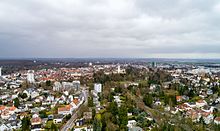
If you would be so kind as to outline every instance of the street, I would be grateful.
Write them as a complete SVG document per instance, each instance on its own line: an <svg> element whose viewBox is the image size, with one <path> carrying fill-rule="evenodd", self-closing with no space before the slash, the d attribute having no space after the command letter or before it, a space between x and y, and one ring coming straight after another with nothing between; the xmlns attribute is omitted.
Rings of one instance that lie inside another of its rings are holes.
<svg viewBox="0 0 220 131"><path fill-rule="evenodd" d="M62 128L61 131L67 131L72 129L75 124L74 122L77 118L77 114L80 110L82 106L83 105L87 106L88 100L88 92L87 89L86 91L84 87L82 91L85 101L84 99L84 102L79 108L75 110L72 116L68 121Z"/></svg>

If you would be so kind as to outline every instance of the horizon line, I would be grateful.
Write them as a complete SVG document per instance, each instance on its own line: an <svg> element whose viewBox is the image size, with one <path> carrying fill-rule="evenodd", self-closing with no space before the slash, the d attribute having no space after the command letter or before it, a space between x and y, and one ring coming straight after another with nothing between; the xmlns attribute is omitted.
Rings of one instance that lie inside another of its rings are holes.
<svg viewBox="0 0 220 131"><path fill-rule="evenodd" d="M173 60L177 59L188 60L220 60L220 58L185 58L183 57L179 58L171 57L173 58L165 57L0 57L0 60L20 60L18 59L23 60L27 60L42 59L172 59L170 60L174 59Z"/></svg>

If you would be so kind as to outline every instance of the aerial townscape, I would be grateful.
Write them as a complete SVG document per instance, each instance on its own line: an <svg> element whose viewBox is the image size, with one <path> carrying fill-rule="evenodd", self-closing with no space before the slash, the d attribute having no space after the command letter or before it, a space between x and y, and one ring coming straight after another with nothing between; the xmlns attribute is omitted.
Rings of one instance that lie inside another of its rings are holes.
<svg viewBox="0 0 220 131"><path fill-rule="evenodd" d="M193 62L162 61L134 60L101 60L99 61L95 59L91 62L77 60L77 62L52 60L48 62L39 60L26 60L28 64L24 65L18 63L24 63L24 61L16 60L3 61L0 70L0 131L9 131L13 130L20 131L39 131L44 130L59 131L100 131L104 130L111 131L127 130L132 131L142 131L149 130L158 131L169 130L173 131L184 130L190 131L199 130L220 130L220 64L213 63Z"/></svg>
<svg viewBox="0 0 220 131"><path fill-rule="evenodd" d="M0 131L220 131L220 0L0 0Z"/></svg>

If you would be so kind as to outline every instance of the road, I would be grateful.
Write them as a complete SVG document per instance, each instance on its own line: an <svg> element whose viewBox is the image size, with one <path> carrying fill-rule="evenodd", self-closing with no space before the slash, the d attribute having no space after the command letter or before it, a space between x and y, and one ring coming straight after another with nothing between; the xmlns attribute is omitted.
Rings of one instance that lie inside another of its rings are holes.
<svg viewBox="0 0 220 131"><path fill-rule="evenodd" d="M72 129L75 124L76 123L74 123L77 118L77 114L80 110L82 106L83 105L87 106L88 100L88 92L87 89L86 91L84 87L82 91L85 101L84 99L84 102L79 108L75 110L72 116L67 122L61 129L61 131L67 131Z"/></svg>

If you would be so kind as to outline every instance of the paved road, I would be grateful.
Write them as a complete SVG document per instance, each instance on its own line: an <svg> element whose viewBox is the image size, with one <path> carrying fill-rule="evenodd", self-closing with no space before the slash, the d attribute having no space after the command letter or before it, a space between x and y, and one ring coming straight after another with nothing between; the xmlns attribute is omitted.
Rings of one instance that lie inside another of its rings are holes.
<svg viewBox="0 0 220 131"><path fill-rule="evenodd" d="M86 105L87 107L88 99L88 92L89 91L85 90L85 87L82 92L85 100L84 101L84 102L79 108L75 110L72 116L68 121L62 128L61 131L67 131L72 129L75 124L74 122L77 118L77 114L80 110L82 106L82 105Z"/></svg>

